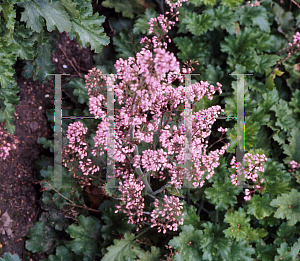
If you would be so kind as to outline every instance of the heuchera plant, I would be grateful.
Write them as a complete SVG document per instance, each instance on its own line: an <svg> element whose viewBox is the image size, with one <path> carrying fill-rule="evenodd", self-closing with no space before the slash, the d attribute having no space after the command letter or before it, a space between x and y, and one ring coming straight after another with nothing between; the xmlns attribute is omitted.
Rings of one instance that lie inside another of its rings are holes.
<svg viewBox="0 0 300 261"><path fill-rule="evenodd" d="M149 33L154 33L152 39L145 37L141 39L140 43L145 45L135 58L130 56L127 61L120 58L115 64L117 75L111 75L110 79L98 69L93 68L86 77L86 88L88 89L90 113L103 120L98 126L94 139L95 146L92 150L85 140L86 129L81 122L70 124L67 131L68 147L78 153L80 168L83 175L89 175L99 171L99 167L92 160L87 158L89 149L93 156L100 158L104 153L103 149L107 149L107 103L103 91L107 85L111 86L113 78L114 92L118 99L118 103L123 106L115 117L115 146L116 178L119 178L120 204L116 206L116 212L123 210L129 217L128 223L138 224L137 231L142 227L142 223L150 222L152 227L158 226L158 232L166 233L167 229L177 231L178 224L183 225L182 202L175 196L164 195L163 200L156 198L162 190L153 191L150 182L149 175L161 181L166 180L168 185L177 188L182 188L184 178L188 178L194 188L202 187L207 180L213 176L215 168L219 166L219 159L225 152L229 144L225 144L220 150L211 151L207 156L207 138L211 133L211 127L222 110L220 106L214 106L192 114L192 146L193 152L192 159L194 170L189 177L185 177L184 168L179 164L184 164L185 127L182 123L176 125L176 109L185 103L185 87L181 85L176 88L171 84L176 80L182 84L184 78L180 71L180 66L174 54L167 51L167 45L165 41L168 32L175 22L169 21L180 13L175 11L185 0L179 0L175 3L167 2L171 11L166 13L170 18L161 15L156 18L152 18L149 23L150 27ZM192 106L206 95L211 101L217 89L222 94L220 82L215 87L207 82L200 81L200 83L191 84L191 96ZM257 171L264 171L260 164L257 168L250 161L249 170L245 177L254 181L257 177ZM145 211L144 196L149 196L154 202L154 209L150 212ZM250 154L256 165L266 160L265 155L261 155L261 159ZM142 142L150 144L151 148L143 150L141 155L138 146ZM154 137L158 132L161 148L156 150L157 146L153 144ZM219 140L223 141L226 130L221 127L217 130L223 134ZM146 120L148 114L152 114L153 121ZM246 199L250 198L249 191L246 191ZM256 168L255 173L251 175L252 167ZM180 114L185 120L185 112ZM65 160L63 165L68 166ZM128 163L132 164L129 170ZM184 71L189 73L190 69Z"/></svg>

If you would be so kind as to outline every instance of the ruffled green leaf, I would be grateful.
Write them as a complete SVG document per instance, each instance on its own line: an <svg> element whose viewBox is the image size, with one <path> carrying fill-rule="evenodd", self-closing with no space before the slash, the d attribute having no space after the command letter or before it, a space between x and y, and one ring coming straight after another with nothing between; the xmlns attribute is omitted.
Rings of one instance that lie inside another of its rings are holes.
<svg viewBox="0 0 300 261"><path fill-rule="evenodd" d="M206 260L212 261L217 260L223 260L229 255L230 251L230 240L224 237L223 231L224 227L224 223L223 226L218 225L220 224L215 225L210 222L206 222L208 223L203 224L204 229L202 237L201 247L203 252L203 259Z"/></svg>
<svg viewBox="0 0 300 261"><path fill-rule="evenodd" d="M232 188L233 185L228 177L226 177L225 182L217 181L212 185L212 188L208 188L205 190L205 194L207 198L208 198L210 203L215 205L216 210L224 210L229 208L229 206L233 207L237 202L236 195L238 195L240 191L240 188Z"/></svg>
<svg viewBox="0 0 300 261"><path fill-rule="evenodd" d="M287 225L286 221L285 223L284 221L280 226L278 230L277 231L277 238L275 238L274 243L275 244L279 245L284 242L288 243L290 245L296 241L295 234L295 227Z"/></svg>
<svg viewBox="0 0 300 261"><path fill-rule="evenodd" d="M25 61L25 65L23 69L22 75L26 78L30 78L32 76L34 80L38 80L39 82L43 82L48 74L49 74L53 73L55 68L52 62L51 53L51 44L50 46L49 42L38 47L38 54L36 58L34 60L30 61L29 60Z"/></svg>
<svg viewBox="0 0 300 261"><path fill-rule="evenodd" d="M55 229L48 225L44 221L40 221L36 223L35 222L34 226L30 228L28 233L27 236L29 239L27 240L25 245L26 249L34 253L41 252L51 253L54 249L56 245L57 247L59 236L59 232L55 230Z"/></svg>
<svg viewBox="0 0 300 261"><path fill-rule="evenodd" d="M135 13L136 14L141 14L144 10L145 5L145 0L140 1L134 0L106 0L102 2L103 7L114 8L117 13L122 12L122 15L123 17L134 18ZM153 8L153 5L149 5L152 6Z"/></svg>
<svg viewBox="0 0 300 261"><path fill-rule="evenodd" d="M56 28L61 32L65 31L70 33L72 25L70 21L70 17L63 7L62 3L55 1L48 2L47 0L36 0L32 1L28 1L23 3L16 3L25 9L22 13L21 17L21 21L23 21L34 31L39 33L43 30L44 22L43 17L46 21L47 29L50 33L52 31Z"/></svg>
<svg viewBox="0 0 300 261"><path fill-rule="evenodd" d="M287 165L289 163L293 160L297 161L295 162L300 162L300 130L297 128L295 127L291 130L290 137L288 137L288 143L290 144L283 144L282 148L283 148L285 154L289 156L284 160Z"/></svg>
<svg viewBox="0 0 300 261"><path fill-rule="evenodd" d="M194 11L191 15L189 14L186 15L182 21L182 23L186 25L186 28L194 35L198 36L204 33L208 30L212 30L213 28L213 21L211 16L207 14L198 14L195 12Z"/></svg>
<svg viewBox="0 0 300 261"><path fill-rule="evenodd" d="M202 256L199 243L200 241L201 243L202 235L203 234L201 230L197 230L191 225L184 225L182 228L182 232L180 232L179 236L175 237L169 241L169 245L176 249L176 250L180 252L180 254L175 256L175 260L180 260L184 261L193 260L202 260Z"/></svg>
<svg viewBox="0 0 300 261"><path fill-rule="evenodd" d="M0 261L21 261L18 255L16 254L12 255L12 254L8 252L4 254L3 258L0 258Z"/></svg>
<svg viewBox="0 0 300 261"><path fill-rule="evenodd" d="M109 39L104 32L104 28L100 25L105 21L105 17L101 16L97 13L90 15L89 12L85 12L81 11L80 15L80 19L76 18L72 19L72 28L68 35L72 41L75 37L77 42L81 44L85 48L89 47L89 43L91 46L91 50L93 50L97 53L101 53L102 47L109 44Z"/></svg>
<svg viewBox="0 0 300 261"><path fill-rule="evenodd" d="M56 250L56 255L50 255L48 259L43 259L39 261L62 261L60 260L69 261L79 261L83 259L79 257L70 250L64 246L60 245L62 246L57 247Z"/></svg>
<svg viewBox="0 0 300 261"><path fill-rule="evenodd" d="M296 123L295 118L291 115L293 115L293 112L289 107L287 102L281 99L279 101L271 107L270 110L275 112L277 121L276 119L275 125L279 127L283 130L285 131L289 131L292 127L296 125Z"/></svg>
<svg viewBox="0 0 300 261"><path fill-rule="evenodd" d="M214 27L217 28L221 28L225 30L230 34L234 34L236 25L236 23L234 23L238 20L238 16L227 6L218 6L218 8L214 9L206 9L203 13L210 15L213 18L214 22Z"/></svg>
<svg viewBox="0 0 300 261"><path fill-rule="evenodd" d="M202 38L197 36L193 36L192 38L188 37L184 36L186 37L177 37L173 39L174 42L180 51L180 52L177 53L179 59L180 59L184 62L188 60L196 61L197 60L200 64L204 63L206 58L209 53L208 48L208 44Z"/></svg>
<svg viewBox="0 0 300 261"><path fill-rule="evenodd" d="M246 214L242 208L238 208L240 209L231 213L226 212L224 222L229 223L230 227L224 230L224 234L228 237L230 237L234 238L239 241L245 239L246 239L248 230L249 227L250 229L250 218L245 216L247 215Z"/></svg>
<svg viewBox="0 0 300 261"><path fill-rule="evenodd" d="M158 14L155 10L147 8L144 14L139 15L139 17L136 21L134 25L133 32L135 34L136 34L140 33L147 34L150 27L150 25L148 24L151 18L154 18L158 16Z"/></svg>
<svg viewBox="0 0 300 261"><path fill-rule="evenodd" d="M256 194L252 196L250 201L251 203L248 207L247 213L250 214L254 215L257 219L262 219L271 215L275 210L275 208L270 205L270 203L272 200L268 194L261 196Z"/></svg>
<svg viewBox="0 0 300 261"><path fill-rule="evenodd" d="M248 243L248 241L244 240L245 241L240 241L236 242L232 245L231 250L228 256L229 257L226 257L225 261L242 261L246 260L248 261L252 261L251 255L255 253L255 251Z"/></svg>
<svg viewBox="0 0 300 261"><path fill-rule="evenodd" d="M125 233L124 238L120 240L114 240L114 245L111 246L107 248L108 251L103 258L102 261L124 261L122 260L134 261L138 253L139 255L141 251L141 250L139 246L134 240L135 237L134 234Z"/></svg>
<svg viewBox="0 0 300 261"><path fill-rule="evenodd" d="M254 8L250 6L245 6L247 7L237 9L237 12L240 17L240 21L241 25L250 26L257 26L259 27L261 31L268 32L269 34L270 30L270 25L268 21L268 13L266 9L266 8L261 5L261 6L256 7Z"/></svg>
<svg viewBox="0 0 300 261"><path fill-rule="evenodd" d="M145 261L154 261L159 260L160 254L161 256L160 249L154 246L151 246L151 251L149 252L150 251L145 252L141 251L138 255L140 259L138 260Z"/></svg>
<svg viewBox="0 0 300 261"><path fill-rule="evenodd" d="M78 218L78 224L72 224L65 230L70 236L73 240L64 244L71 249L75 253L79 255L92 256L99 253L100 249L100 221L96 218L92 216L86 217L81 214Z"/></svg>
<svg viewBox="0 0 300 261"><path fill-rule="evenodd" d="M289 193L285 193L275 199L272 200L271 205L271 206L278 207L278 208L275 213L275 217L280 218L286 218L288 221L288 225L292 226L298 222L300 221L300 194L296 189L292 189Z"/></svg>
<svg viewBox="0 0 300 261"><path fill-rule="evenodd" d="M231 7L236 7L242 4L244 2L241 0L224 0L220 3L223 5L225 5Z"/></svg>
<svg viewBox="0 0 300 261"><path fill-rule="evenodd" d="M119 34L113 38L113 43L115 47L115 49L118 53L117 58L120 58L127 59L130 57L135 57L136 53L140 51L141 49L140 41L140 37L132 34L127 31L123 29Z"/></svg>
<svg viewBox="0 0 300 261"><path fill-rule="evenodd" d="M275 63L280 60L280 57L276 55L271 55L267 54L263 55L256 55L256 52L253 52L254 59L256 63L255 70L260 73L262 73L267 70L271 67L277 64Z"/></svg>

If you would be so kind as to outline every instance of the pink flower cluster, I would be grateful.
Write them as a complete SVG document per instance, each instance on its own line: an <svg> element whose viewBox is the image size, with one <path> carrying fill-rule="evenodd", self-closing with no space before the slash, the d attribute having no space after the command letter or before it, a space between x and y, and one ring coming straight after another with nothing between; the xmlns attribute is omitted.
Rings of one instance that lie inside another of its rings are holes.
<svg viewBox="0 0 300 261"><path fill-rule="evenodd" d="M118 98L119 105L124 105L115 116L115 154L114 154L116 177L121 179L119 189L122 193L122 202L117 208L117 212L123 207L132 223L141 223L145 220L143 216L144 200L141 193L145 187L145 193L154 197L153 192L144 172L148 171L153 178L170 179L168 183L180 188L183 182L184 168L178 164L184 164L185 146L185 128L183 124L171 127L168 123L172 119L178 106L185 104L185 87L181 85L175 88L172 84L177 79L181 84L185 79L180 73L180 68L175 56L160 46L167 46L160 43L162 39L155 35L151 40L145 37L142 41L149 43L136 56L136 60L133 56L127 60L119 59L115 64L118 75L114 79L114 93ZM212 151L207 155L206 150L208 146L203 140L210 135L212 125L222 110L220 106L212 106L212 107L194 114L192 124L192 147L194 152L192 158L195 164L195 170L189 177L195 188L203 185L206 179L211 178L214 173L214 168L219 167L219 159L225 152L229 144L225 144L220 150ZM101 117L102 121L98 126L95 138L95 147L91 154L96 156L99 151L101 156L107 148L107 112L103 110L101 103L105 103L105 95L101 95L101 87L108 84L108 79L103 76L100 70L93 68L86 77L86 82L90 97L90 112L96 116ZM176 217L182 216L180 199L173 196L169 198L165 197L160 209L156 199L154 203L155 208L151 214L153 226L159 226L166 234L166 229L177 230ZM79 122L69 125L67 137L70 141L69 147L73 149L81 155L81 161L86 155L87 144L83 140L87 129ZM193 104L205 95L212 100L214 94L217 90L221 93L221 84L217 82L217 87L202 81L191 85L191 100ZM138 151L138 146L142 141L149 144L153 142L154 135L158 135L163 148L156 151L154 148L142 151L142 156ZM85 173L87 169L94 171L87 163L85 168L81 167ZM166 20L161 16L157 20L164 24ZM147 120L147 113L152 114L152 121ZM160 216L165 217L164 221L154 220ZM130 162L136 171L127 168ZM227 130L219 128L223 135ZM206 169L209 174L203 178ZM180 114L185 120L185 112ZM171 108L166 110L168 104ZM74 146L76 140L78 145Z"/></svg>
<svg viewBox="0 0 300 261"><path fill-rule="evenodd" d="M295 35L293 35L293 43L289 43L289 45L290 47L286 49L290 49L291 47L292 51L289 50L287 57L283 60L285 60L289 58L290 58L291 54L297 52L299 50L300 44L300 33L298 32L297 31ZM297 47L294 51L293 48L296 46Z"/></svg>
<svg viewBox="0 0 300 261"><path fill-rule="evenodd" d="M295 169L299 169L300 167L300 163L297 163L297 162L293 160L293 161L290 162L290 163L292 166L290 170L289 171L289 172L293 172Z"/></svg>
<svg viewBox="0 0 300 261"><path fill-rule="evenodd" d="M289 43L290 46L297 45L295 46L300 47L300 33L298 32L294 35L293 36L293 43Z"/></svg>
<svg viewBox="0 0 300 261"><path fill-rule="evenodd" d="M258 6L260 6L260 3L256 0L255 1L253 5L251 2L251 5L249 0L248 3L249 4L250 4L251 7Z"/></svg>
<svg viewBox="0 0 300 261"><path fill-rule="evenodd" d="M156 208L151 213L151 221L154 223L150 226L153 227L158 226L158 232L161 232L161 229L163 229L163 234L165 234L167 230L168 229L172 231L177 231L178 227L178 224L182 226L184 221L182 217L185 214L180 210L183 209L183 203L180 202L178 197L173 196L167 197L167 195L165 195L163 199L164 201L159 206L158 201L159 203L158 199L155 199L154 205ZM178 218L180 218L180 220L178 223Z"/></svg>
<svg viewBox="0 0 300 261"><path fill-rule="evenodd" d="M124 213L128 213L129 217L128 223L135 224L133 223L139 224L139 222L143 220L144 198L143 199L142 192L142 191L145 186L142 181L138 181L134 176L134 174L130 174L128 179L123 182L125 183L119 182L120 186L118 190L122 192L122 195L120 199L121 201L121 205L116 205L117 210L114 212L116 213L120 211L122 206L126 207L122 209ZM132 218L136 216L136 219ZM147 219L145 218L144 218L145 221Z"/></svg>
<svg viewBox="0 0 300 261"><path fill-rule="evenodd" d="M254 3L251 3L251 1L249 1L248 0L247 5L250 5L252 7L256 7L260 6L260 2L259 2L256 0L255 1ZM242 6L243 10L245 6Z"/></svg>
<svg viewBox="0 0 300 261"><path fill-rule="evenodd" d="M80 122L76 122L69 125L68 128L66 136L69 141L69 143L68 147L77 153L77 154L81 160L79 160L79 167L81 170L83 175L92 175L96 172L100 170L100 166L93 165L91 159L83 160L83 159L89 155L87 153L88 145L84 140L85 136L87 132L87 128L84 128L82 123ZM68 165L63 158L64 166L68 168ZM82 188L85 186L81 186Z"/></svg>
<svg viewBox="0 0 300 261"><path fill-rule="evenodd" d="M182 6L182 3L189 1L187 0L174 0L176 1L172 0L166 0L166 2L169 6L172 13L174 8L175 9L176 9Z"/></svg>
<svg viewBox="0 0 300 261"><path fill-rule="evenodd" d="M5 160L9 155L9 151L10 153L11 149L16 149L16 144L20 143L16 136L12 135L10 135L4 131L0 130L0 159L1 159ZM6 141L6 137L7 139L9 136L12 140L12 142L11 143Z"/></svg>
<svg viewBox="0 0 300 261"><path fill-rule="evenodd" d="M149 32L149 34L155 33L159 33L161 30L158 29L159 27L160 26L162 30L163 31L167 33L171 28L171 26L175 24L175 22L169 21L167 21L167 17L163 17L165 16L162 14L161 14L156 18L151 18L148 24L150 25ZM158 27L155 31L155 28L154 27Z"/></svg>
<svg viewBox="0 0 300 261"><path fill-rule="evenodd" d="M105 114L103 110L101 110L102 105L101 102L101 101L105 99L103 95L101 94L100 94L96 97L91 96L89 100L89 109L90 113L95 115L95 119L102 118L100 119L104 119L105 118Z"/></svg>
<svg viewBox="0 0 300 261"><path fill-rule="evenodd" d="M258 182L258 185L255 186L255 190L251 192L247 188L245 191L246 196L243 198L246 200L250 200L251 196L250 197L250 193L254 193L257 189L262 189L260 186L260 182L264 182L264 179L261 179L259 183L258 180L258 176L257 172L259 171L263 172L264 170L262 163L267 161L267 159L265 155L264 154L260 155L259 154L253 155L250 153L246 153L244 156L245 165L245 169L248 168L248 171L244 171L246 179L250 179L254 182ZM241 167L241 164L236 164L236 159L237 158L233 157L230 164L233 165L231 168L237 168L239 171ZM235 186L239 185L237 179L237 175L233 173L230 177L232 182ZM253 175L253 171L254 169L254 173Z"/></svg>

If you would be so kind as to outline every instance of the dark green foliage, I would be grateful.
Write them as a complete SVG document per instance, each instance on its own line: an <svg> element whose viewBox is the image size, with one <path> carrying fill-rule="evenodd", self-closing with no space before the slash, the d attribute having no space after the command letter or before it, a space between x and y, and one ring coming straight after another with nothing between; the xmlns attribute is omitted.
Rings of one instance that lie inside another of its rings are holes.
<svg viewBox="0 0 300 261"><path fill-rule="evenodd" d="M236 120L221 120L217 123L229 129L224 142L231 144L220 160L213 176L200 188L175 190L169 187L155 196L160 197L164 194L179 196L183 203L184 224L178 226L178 231L162 234L151 228L148 233L139 235L152 224L145 223L138 233L135 225L129 224L125 213L115 212L121 193L115 187L120 178L103 186L110 198L102 203L98 209L101 213L92 213L83 208L83 191L72 173L63 168L62 179L65 188L54 188L54 174L51 159L43 157L36 163L46 190L42 194L43 207L47 212L29 233L26 247L32 251L43 251L51 255L45 260L164 260L173 253L173 260L252 261L297 260L300 248L299 237L299 171L292 174L288 171L292 159L300 163L300 131L299 52L286 59L287 52L283 52L299 27L300 14L295 5L291 10L282 3L269 0L260 2L260 7L250 7L246 1L234 0L219 1L201 0L191 0L180 8L179 20L169 34L173 43L169 46L182 65L186 61L199 61L200 65L193 65L198 76L192 76L192 83L202 80L214 85L221 82L223 94L216 93L212 101L205 97L194 104L193 113L220 104L224 110L223 116L236 117L237 109L237 77L231 73L252 74L244 76L245 134L245 153L265 154L269 161L263 163L264 171L257 171L261 189L255 189L256 182L248 179L244 188L233 186L229 176L236 173L229 163L236 152L237 128ZM92 49L100 54L95 55L96 66L104 73L115 73L114 62L119 58L134 57L142 46L138 42L149 30L148 20L161 12L161 6L154 1L124 1L106 0L101 5L115 9L119 17L106 17L114 32L111 46L101 47L108 43L101 27L105 17L93 13L90 1L68 0L48 2L44 0L20 4L26 7L23 18L27 26L14 24L15 8L2 7L7 13L0 37L7 35L1 50L3 54L0 64L1 75L0 80L3 96L0 100L1 108L0 119L8 121L7 126L12 129L13 104L18 102L12 67L16 60L15 55L26 60L26 70L23 74L41 80L52 70L50 58L51 30L67 31L70 37L76 37L84 47L90 43ZM89 101L83 80L69 80L63 87L77 102L72 109L65 111L66 115L90 115L87 107ZM71 23L48 22L52 13L46 14L40 11L36 24L32 23L33 6L40 10L47 5L51 6L52 10L59 7L62 18ZM81 120L88 129L87 141L92 146L98 121ZM74 202L73 211L78 214L71 218L66 206L70 203L66 198ZM53 142L40 138L40 143L46 148L53 149ZM252 192L250 201L244 199L246 186ZM149 147L143 142L138 145L140 154ZM151 198L145 195L145 209L152 203ZM53 110L46 113L53 126ZM72 120L67 120L62 123L64 131ZM95 173L95 179L92 184L96 184L101 173ZM213 130L213 137L220 137L220 133ZM82 176L81 171L76 171L77 176ZM173 247L166 251L166 245ZM179 124L174 120L170 125ZM46 69L38 70L39 65ZM177 112L184 110L182 105ZM204 177L209 173L206 169ZM105 154L101 159L106 160Z"/></svg>
<svg viewBox="0 0 300 261"><path fill-rule="evenodd" d="M13 67L18 57L23 60L25 64L22 75L28 79L33 76L33 80L44 81L47 75L53 73L54 66L51 60L51 54L53 47L50 42L57 29L60 32L67 32L69 37L72 39L76 38L79 43L84 47L91 45L91 49L98 53L102 51L102 45L109 45L109 38L105 35L103 27L101 25L106 18L93 13L91 2L87 1L75 0L52 1L46 0L36 0L34 1L12 1L8 4L0 4L0 12L2 12L4 19L0 19L0 61L0 121L6 121L5 127L12 135L15 131L14 120L14 105L19 105L17 94L19 89L15 81L15 71Z"/></svg>

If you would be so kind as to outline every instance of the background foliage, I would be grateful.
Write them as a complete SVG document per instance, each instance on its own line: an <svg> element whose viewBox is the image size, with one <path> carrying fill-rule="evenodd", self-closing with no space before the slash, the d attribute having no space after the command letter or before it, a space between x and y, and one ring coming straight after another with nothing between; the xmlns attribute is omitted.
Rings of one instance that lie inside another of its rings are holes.
<svg viewBox="0 0 300 261"><path fill-rule="evenodd" d="M190 191L180 190L180 194L189 196L190 201L184 205L185 220L178 232L172 232L166 235L158 234L155 229L144 229L141 235L135 232L135 226L128 224L125 214L114 212L117 201L114 197L106 198L96 211L75 207L89 204L77 180L64 168L63 181L67 188L54 188L53 158L44 156L36 163L41 175L41 184L48 189L43 192L42 205L45 212L29 233L26 248L33 252L43 252L49 255L46 260L223 260L233 261L244 260L297 260L300 249L299 182L299 172L292 174L288 171L290 161L300 162L300 129L299 52L294 53L286 60L287 52L283 52L300 26L300 9L289 1L262 0L259 6L251 7L246 1L236 0L194 0L186 2L180 9L179 21L169 33L172 42L169 47L183 65L186 60L199 61L194 72L201 76L192 76L193 82L203 80L213 84L222 83L223 93L212 100L204 99L195 105L194 112L217 104L225 108L225 115L235 117L237 108L236 97L237 81L231 73L241 73L254 74L245 76L245 152L265 154L269 161L263 163L265 171L258 176L264 179L263 190L256 191L249 202L243 199L244 191L230 186L230 160L235 153L236 141L236 123L231 120L218 120L215 125L229 128L227 134L228 142L232 143L212 178L201 188ZM102 5L115 11L115 16L106 17L115 32L109 41L101 26L105 17L93 13L90 1L71 0L55 1L38 0L0 3L0 9L4 17L1 21L0 103L1 107L0 120L5 121L7 129L13 134L13 107L18 101L13 65L18 57L26 61L23 73L26 77L33 76L35 80L42 80L54 69L50 57L53 47L51 41L54 31L66 31L71 39L75 37L85 48L89 42L95 53L96 67L101 69L103 73L116 73L113 65L117 58L128 58L140 50L139 40L147 33L149 19L165 11L168 6L159 1L125 1L105 0ZM88 106L88 97L82 81L72 79L64 88L72 91L80 103ZM90 115L88 109L82 110L75 107L66 111L67 115ZM95 130L96 123L81 119L85 127ZM40 142L51 149L53 141L41 140ZM65 130L72 120L65 120L62 125ZM48 111L49 121L53 123L53 111ZM218 138L214 128L213 137ZM98 185L96 178L92 184ZM164 193L174 193L166 189Z"/></svg>

